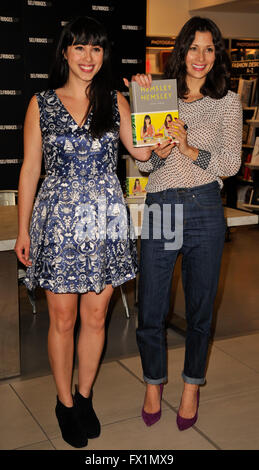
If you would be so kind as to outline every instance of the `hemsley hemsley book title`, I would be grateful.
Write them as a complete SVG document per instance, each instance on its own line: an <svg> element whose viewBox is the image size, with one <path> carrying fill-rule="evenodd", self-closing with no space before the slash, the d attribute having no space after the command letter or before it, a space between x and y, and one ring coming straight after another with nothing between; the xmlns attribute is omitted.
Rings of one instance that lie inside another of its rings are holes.
<svg viewBox="0 0 259 470"><path fill-rule="evenodd" d="M130 101L132 126L133 144L136 147L155 145L159 142L170 137L168 130L173 123L174 118L178 118L177 86L176 79L170 79L168 80L153 80L151 88L140 87L136 82L130 82Z"/></svg>

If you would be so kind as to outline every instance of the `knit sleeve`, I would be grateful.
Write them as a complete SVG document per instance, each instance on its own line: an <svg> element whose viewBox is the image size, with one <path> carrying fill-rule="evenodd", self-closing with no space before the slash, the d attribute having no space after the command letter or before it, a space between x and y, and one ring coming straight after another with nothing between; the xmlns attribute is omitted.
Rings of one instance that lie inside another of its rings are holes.
<svg viewBox="0 0 259 470"><path fill-rule="evenodd" d="M194 164L216 176L232 176L236 174L240 168L241 162L242 136L242 107L239 96L235 93L230 93L228 97L222 118L222 144L220 149L216 149L209 153L206 149L199 149L198 157Z"/></svg>
<svg viewBox="0 0 259 470"><path fill-rule="evenodd" d="M205 170L206 170L209 164L211 157L211 153L207 151L200 149L199 150L198 156L197 158L194 162L194 164Z"/></svg>
<svg viewBox="0 0 259 470"><path fill-rule="evenodd" d="M136 160L137 165L140 171L144 172L145 173L151 173L157 170L165 165L165 160L167 159L162 159L157 155L155 151L153 151L152 150L150 159L147 161L143 162Z"/></svg>

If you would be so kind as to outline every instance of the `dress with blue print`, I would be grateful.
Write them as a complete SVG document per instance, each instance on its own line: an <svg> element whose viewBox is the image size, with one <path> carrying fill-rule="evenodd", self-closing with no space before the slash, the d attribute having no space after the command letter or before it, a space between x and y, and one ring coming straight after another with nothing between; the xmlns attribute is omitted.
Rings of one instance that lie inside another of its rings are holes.
<svg viewBox="0 0 259 470"><path fill-rule="evenodd" d="M40 112L40 124L42 135L42 145L46 175L35 201L30 226L30 257L32 264L27 270L25 281L27 288L31 290L38 285L55 293L83 293L91 291L100 293L108 283L115 287L135 277L137 270L137 256L134 231L131 225L120 184L116 172L117 165L120 121L117 100L117 93L113 91L113 109L115 130L106 133L99 139L93 138L89 132L90 121L92 117L91 112L84 125L80 127L66 109L53 89L36 94Z"/></svg>

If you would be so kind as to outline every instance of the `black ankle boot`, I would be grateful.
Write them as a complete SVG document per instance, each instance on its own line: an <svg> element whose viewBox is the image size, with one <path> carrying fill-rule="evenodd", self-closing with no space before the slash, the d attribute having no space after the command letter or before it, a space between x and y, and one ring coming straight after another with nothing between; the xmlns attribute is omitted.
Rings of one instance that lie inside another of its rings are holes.
<svg viewBox="0 0 259 470"><path fill-rule="evenodd" d="M56 414L63 438L67 443L76 448L86 447L88 442L86 430L82 426L80 422L77 409L75 405L72 407L67 407L61 402L57 395L57 404L55 410Z"/></svg>
<svg viewBox="0 0 259 470"><path fill-rule="evenodd" d="M93 408L92 401L92 390L90 395L87 399L81 395L77 389L74 396L75 402L75 406L78 410L78 415L79 413L81 423L87 433L87 438L95 438L100 435L101 429L100 423L97 417Z"/></svg>

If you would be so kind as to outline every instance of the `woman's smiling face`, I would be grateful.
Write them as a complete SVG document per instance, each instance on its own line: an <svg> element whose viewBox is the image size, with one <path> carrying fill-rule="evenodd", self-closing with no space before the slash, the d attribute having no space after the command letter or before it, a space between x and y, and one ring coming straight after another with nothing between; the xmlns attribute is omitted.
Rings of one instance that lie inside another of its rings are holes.
<svg viewBox="0 0 259 470"><path fill-rule="evenodd" d="M212 68L214 64L215 60L215 48L211 32L202 32L196 31L194 39L190 47L185 59L186 67L186 76L187 80L193 79L198 80L204 83L207 75Z"/></svg>
<svg viewBox="0 0 259 470"><path fill-rule="evenodd" d="M91 82L94 76L98 73L102 66L103 62L103 49L101 46L88 44L87 45L75 44L68 47L64 55L67 60L69 68L69 73L86 82Z"/></svg>

